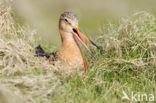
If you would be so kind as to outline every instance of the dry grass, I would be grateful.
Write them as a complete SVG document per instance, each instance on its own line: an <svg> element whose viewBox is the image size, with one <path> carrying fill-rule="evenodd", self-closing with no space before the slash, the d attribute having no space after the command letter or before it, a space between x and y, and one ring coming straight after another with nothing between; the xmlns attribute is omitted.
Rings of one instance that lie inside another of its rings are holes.
<svg viewBox="0 0 156 103"><path fill-rule="evenodd" d="M1 35L0 42L0 79L1 77L0 83L9 88L18 95L23 95L25 100L31 103L35 103L41 99L37 97L45 98L43 100L45 101L47 100L46 96L50 93L54 92L53 91L60 82L58 78L55 74L56 72L57 74L60 70L66 69L61 66L59 61L55 63L55 66L53 65L54 63L50 62L44 58L39 58L35 57L34 49L33 44L34 46L35 40L34 36L36 32L32 31L29 27L22 27L15 23L12 16L12 12L11 7L6 8L1 6L0 11L0 37ZM1 93L6 92L4 91L0 91ZM69 74L67 70L66 72L68 74Z"/></svg>
<svg viewBox="0 0 156 103"><path fill-rule="evenodd" d="M12 16L12 12L11 7L4 7L0 6L0 48L0 82L7 90L9 87L9 92L4 91L0 89L0 94L6 93L10 94L13 93L20 96L26 103L40 103L63 102L100 102L102 101L107 103L112 101L112 103L121 101L122 94L122 90L129 91L142 92L146 92L155 93L156 91L156 49L156 18L152 15L146 12L142 12L135 14L130 18L121 20L120 25L114 25L112 24L104 26L101 30L102 34L97 40L97 43L105 50L100 52L96 53L96 60L89 58L92 66L88 74L84 75L79 72L64 71L69 68L60 65L60 62L55 63L55 67L52 62L50 62L44 58L40 58L34 57L34 46L36 41L34 35L37 33L28 27L22 27L15 23Z"/></svg>
<svg viewBox="0 0 156 103"><path fill-rule="evenodd" d="M0 41L1 49L0 47L1 65L1 74L6 75L13 75L17 73L17 74L22 73L22 74L25 73L30 72L30 69L34 66L34 68L38 68L36 66L40 67L40 64L43 62L40 60L36 60L38 59L34 57L33 47L31 45L32 40L35 38L33 38L34 32L32 31L31 33L27 28L23 27L16 27L12 17L11 14L11 9L10 7L8 8L4 8L1 13L0 23L1 33L0 31L1 37ZM46 64L45 65L46 67Z"/></svg>
<svg viewBox="0 0 156 103"><path fill-rule="evenodd" d="M127 66L130 65L134 68L139 68L156 67L156 23L156 18L152 15L146 12L139 12L126 19L123 19L121 20L119 25L117 26L118 25L109 24L109 28L103 28L101 29L103 33L98 39L99 43L104 49L104 57L107 59L112 59L108 62L113 62L113 64L125 65L125 67L129 67ZM106 64L108 61L109 60L106 60Z"/></svg>

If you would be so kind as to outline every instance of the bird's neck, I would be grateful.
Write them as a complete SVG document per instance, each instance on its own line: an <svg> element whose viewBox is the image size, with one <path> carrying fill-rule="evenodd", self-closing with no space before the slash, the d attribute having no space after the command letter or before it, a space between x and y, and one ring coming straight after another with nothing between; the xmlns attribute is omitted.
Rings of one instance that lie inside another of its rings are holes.
<svg viewBox="0 0 156 103"><path fill-rule="evenodd" d="M83 54L80 48L78 43L77 42L74 38L73 36L68 36L71 34L67 34L64 32L60 32L62 40L62 47L60 51L59 52L59 58L63 60L64 61L68 62L68 64L75 64L79 63L83 65L82 66L81 69L83 70L87 69L89 65L87 60Z"/></svg>
<svg viewBox="0 0 156 103"><path fill-rule="evenodd" d="M66 50L70 50L80 52L81 54L81 50L79 45L73 36L64 36L62 39L62 48Z"/></svg>

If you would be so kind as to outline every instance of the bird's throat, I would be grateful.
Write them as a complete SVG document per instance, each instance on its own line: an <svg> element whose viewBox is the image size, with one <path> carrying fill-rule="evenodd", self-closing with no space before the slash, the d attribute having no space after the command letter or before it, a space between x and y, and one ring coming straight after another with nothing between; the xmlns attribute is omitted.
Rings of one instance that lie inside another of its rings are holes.
<svg viewBox="0 0 156 103"><path fill-rule="evenodd" d="M75 65L79 63L81 65L85 64L84 63L83 57L84 59L84 57L79 46L79 45L74 38L75 37L68 37L67 35L63 35L62 42L62 46L59 52L59 58L65 62L73 66L74 68L75 66Z"/></svg>

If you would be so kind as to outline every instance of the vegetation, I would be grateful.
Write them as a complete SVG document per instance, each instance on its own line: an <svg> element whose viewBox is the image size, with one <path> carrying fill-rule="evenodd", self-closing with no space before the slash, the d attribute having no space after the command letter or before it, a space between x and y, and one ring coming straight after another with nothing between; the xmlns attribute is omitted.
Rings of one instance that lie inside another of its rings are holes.
<svg viewBox="0 0 156 103"><path fill-rule="evenodd" d="M34 47L37 41L35 38L37 32L32 31L28 26L21 26L16 22L14 20L12 16L12 12L11 8L7 8L0 6L0 47L0 82L1 86L6 89L15 94L14 96L18 97L22 97L25 103L56 103L61 102L74 103L114 103L129 102L128 100L126 101L122 100L123 92L124 90L130 97L131 92L140 93L156 94L156 17L151 14L147 12L138 12L130 17L128 17L125 19L121 19L118 24L105 24L101 29L101 35L95 40L98 45L100 45L103 50L96 50L95 48L91 47L96 57L97 58L91 58L89 54L85 53L89 59L91 65L90 69L87 73L77 70L72 71L65 67L60 64L58 60L55 64L45 58L38 58L34 56ZM1 95L5 91L0 90Z"/></svg>

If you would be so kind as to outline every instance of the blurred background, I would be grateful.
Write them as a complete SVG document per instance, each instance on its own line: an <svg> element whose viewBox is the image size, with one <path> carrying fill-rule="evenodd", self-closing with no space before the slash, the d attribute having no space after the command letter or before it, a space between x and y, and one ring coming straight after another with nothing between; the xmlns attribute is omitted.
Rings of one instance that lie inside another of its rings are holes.
<svg viewBox="0 0 156 103"><path fill-rule="evenodd" d="M76 14L79 20L79 25L83 32L91 38L96 38L96 36L100 35L100 30L103 26L108 24L111 22L115 23L119 23L119 19L123 18L121 17L126 17L133 14L134 13L140 11L147 11L156 14L156 0L2 0L2 2L6 4L6 6L10 4L11 3L13 8L12 8L15 13L14 16L15 20L21 25L30 25L31 28L36 30L38 31L36 39L37 37L43 44L44 45L56 46L60 46L61 42L61 41L58 29L58 21L60 14L64 12L65 11L70 11Z"/></svg>

